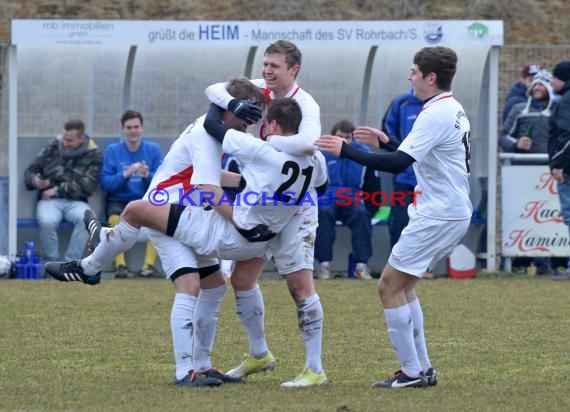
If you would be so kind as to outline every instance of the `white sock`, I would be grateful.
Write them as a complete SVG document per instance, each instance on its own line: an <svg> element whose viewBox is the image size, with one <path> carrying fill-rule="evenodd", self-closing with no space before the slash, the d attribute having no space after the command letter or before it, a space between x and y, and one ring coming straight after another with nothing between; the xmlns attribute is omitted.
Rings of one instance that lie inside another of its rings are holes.
<svg viewBox="0 0 570 412"><path fill-rule="evenodd" d="M191 295L183 293L176 293L172 307L170 322L173 342L173 347L176 369L176 378L181 379L187 375L193 368L193 359L192 357L194 340L193 335L194 330L193 323L193 316L197 298Z"/></svg>
<svg viewBox="0 0 570 412"><path fill-rule="evenodd" d="M401 370L407 375L411 377L417 377L422 370L418 358L415 347L413 335L413 328L410 310L408 304L399 307L390 309L384 309L385 318L390 339L393 347L399 360Z"/></svg>
<svg viewBox="0 0 570 412"><path fill-rule="evenodd" d="M265 338L264 327L264 301L258 284L256 287L247 291L235 291L236 303L236 312L247 332L249 345L249 351L251 356L257 359L264 357L269 351Z"/></svg>
<svg viewBox="0 0 570 412"><path fill-rule="evenodd" d="M109 229L102 229L100 242L91 255L81 260L81 266L87 275L92 275L101 271L105 265L110 264L119 253L129 250L136 242L140 229L133 226L121 219L118 224L113 228Z"/></svg>
<svg viewBox="0 0 570 412"><path fill-rule="evenodd" d="M200 293L196 305L193 318L194 328L194 370L202 372L211 369L212 365L210 356L214 343L220 307L227 288L225 283L218 287L210 289L200 289Z"/></svg>
<svg viewBox="0 0 570 412"><path fill-rule="evenodd" d="M322 339L323 311L319 296L317 293L301 301L297 302L297 312L299 323L299 327L300 333L305 345L306 357L306 362L305 367L318 374L323 372L321 355L322 347Z"/></svg>
<svg viewBox="0 0 570 412"><path fill-rule="evenodd" d="M416 299L411 302L407 302L410 309L412 319L414 340L416 351L422 370L425 371L431 367L431 364L428 355L425 339L423 314L419 300L420 299Z"/></svg>

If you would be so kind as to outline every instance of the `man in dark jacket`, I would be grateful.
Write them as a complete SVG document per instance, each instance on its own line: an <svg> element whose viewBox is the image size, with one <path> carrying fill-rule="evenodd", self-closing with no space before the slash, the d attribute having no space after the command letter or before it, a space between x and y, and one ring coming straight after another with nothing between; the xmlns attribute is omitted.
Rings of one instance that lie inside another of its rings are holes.
<svg viewBox="0 0 570 412"><path fill-rule="evenodd" d="M561 61L555 67L553 71L553 77L551 82L553 90L561 96L551 115L550 122L548 147L549 155L549 163L552 174L557 183L562 216L566 225L570 226L570 116L570 61ZM570 267L564 274L555 278L558 279L570 280Z"/></svg>
<svg viewBox="0 0 570 412"><path fill-rule="evenodd" d="M102 162L102 154L93 140L85 134L85 124L80 120L70 120L65 123L63 133L47 145L25 171L24 176L26 188L30 190L38 190L37 217L40 230L39 240L42 254L45 261L57 261L61 260L59 253L58 227L62 220L70 221L74 226L64 260L78 260L82 258L88 238L88 233L84 227L84 213L89 207L86 200L97 190Z"/></svg>

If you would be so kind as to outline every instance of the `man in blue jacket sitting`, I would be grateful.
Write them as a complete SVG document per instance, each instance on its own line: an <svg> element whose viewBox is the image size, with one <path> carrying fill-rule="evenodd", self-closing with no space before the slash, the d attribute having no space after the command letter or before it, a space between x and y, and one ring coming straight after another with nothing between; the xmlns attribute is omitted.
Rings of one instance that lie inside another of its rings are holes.
<svg viewBox="0 0 570 412"><path fill-rule="evenodd" d="M144 130L142 113L132 110L126 110L120 119L123 130L123 138L109 146L104 153L100 181L102 189L106 192L106 214L110 225L115 226L119 221L119 217L123 210L130 201L141 199L147 190L153 177L163 159L159 144L142 138ZM142 270L136 274L141 277L163 277L155 266L157 258L157 253L151 242L148 240ZM127 278L130 274L124 254L120 253L115 260L115 278Z"/></svg>
<svg viewBox="0 0 570 412"><path fill-rule="evenodd" d="M326 193L322 196L319 202L319 225L316 232L315 257L320 263L316 278L323 279L330 279L330 263L333 257L333 247L336 235L336 223L338 219L351 229L352 251L349 257L349 266L356 268L347 276L359 279L371 279L370 270L367 263L372 254L371 238L372 240L371 214L367 207L374 206L364 202L357 192L367 192L371 194L379 189L379 181L374 171L348 159L338 158L327 153L323 153L327 162L329 180ZM353 140L352 134L355 127L353 123L347 120L342 120L335 124L332 129L331 134L339 136L359 150L370 151L368 147Z"/></svg>

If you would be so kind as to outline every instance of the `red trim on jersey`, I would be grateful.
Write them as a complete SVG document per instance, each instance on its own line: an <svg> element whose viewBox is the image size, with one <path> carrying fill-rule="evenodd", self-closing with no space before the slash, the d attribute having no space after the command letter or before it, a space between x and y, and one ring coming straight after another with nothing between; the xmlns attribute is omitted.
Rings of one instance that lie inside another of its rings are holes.
<svg viewBox="0 0 570 412"><path fill-rule="evenodd" d="M296 89L290 97L291 98L293 98L297 93L300 89L300 85L299 87L298 85Z"/></svg>
<svg viewBox="0 0 570 412"><path fill-rule="evenodd" d="M266 102L268 105L271 100L271 92L268 88L264 87L261 88L261 89L265 96ZM297 87L290 97L291 98L292 98L297 94L300 89L300 86L297 86Z"/></svg>
<svg viewBox="0 0 570 412"><path fill-rule="evenodd" d="M422 108L421 112L422 111L426 109L436 102L440 100L453 97L453 95L452 94L448 94L450 95L440 97L435 100L428 105L427 107Z"/></svg>
<svg viewBox="0 0 570 412"><path fill-rule="evenodd" d="M156 187L160 189L165 189L169 187L173 186L177 184L182 184L184 193L190 192L190 189L194 188L194 185L190 184L190 182L193 172L193 166L189 166L189 167L161 182Z"/></svg>
<svg viewBox="0 0 570 412"><path fill-rule="evenodd" d="M261 89L265 97L266 103L266 104L270 104L269 103L271 99L270 94L271 93L270 90L264 87Z"/></svg>
<svg viewBox="0 0 570 412"><path fill-rule="evenodd" d="M264 87L261 88L261 89L265 97L266 105L268 105L271 100L270 91L268 88ZM264 132L265 126L262 122L262 124L259 131L260 138L265 141Z"/></svg>

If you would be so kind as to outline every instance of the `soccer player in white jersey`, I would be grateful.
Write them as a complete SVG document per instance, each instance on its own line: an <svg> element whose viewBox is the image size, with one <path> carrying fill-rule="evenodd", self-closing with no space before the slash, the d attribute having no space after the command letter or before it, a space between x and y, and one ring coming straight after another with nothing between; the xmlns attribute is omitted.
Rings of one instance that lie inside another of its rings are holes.
<svg viewBox="0 0 570 412"><path fill-rule="evenodd" d="M423 48L415 54L408 79L412 84L415 96L425 102L422 110L416 120L410 133L394 153L364 153L351 148L338 137L327 135L318 139L316 144L320 149L338 156L349 158L368 167L397 174L413 163L418 183L415 191L420 193L416 198L416 205L410 205L408 209L410 220L393 249L378 283L378 294L383 307L389 336L401 367L392 377L375 383L373 387L392 388L419 387L437 384L437 377L428 357L423 324L423 314L415 290L416 282L440 259L451 252L465 234L469 226L472 212L472 205L469 198L470 125L463 108L451 93L451 83L456 71L457 55L451 48L437 46ZM388 143L388 137L378 129L370 127L360 127L355 130L354 137L365 143L378 147L379 142Z"/></svg>
<svg viewBox="0 0 570 412"><path fill-rule="evenodd" d="M160 254L166 274L174 283L176 292L171 313L171 327L176 368L176 376L175 383L190 386L203 386L215 378L224 382L237 381L213 368L210 359L196 360L194 356L195 328L195 317L199 317L203 322L215 324L226 288L226 283L216 258L197 256L179 241L162 233L145 228ZM196 170L207 171L208 175L221 180L225 186L237 186L239 182L239 175L227 173L221 174L219 170L211 167L211 162L220 162L221 156L217 151L207 151L201 143L211 140L203 127L204 115L189 125L173 144L160 168L157 172L144 198L149 200L154 199L158 202L168 199L169 203L180 204L199 203L199 194L191 180ZM228 82L228 89L242 98L263 104L263 96L254 89L248 79L237 77ZM241 119L233 119L241 129L246 126ZM213 345L214 328L211 343ZM251 116L255 113L247 112Z"/></svg>
<svg viewBox="0 0 570 412"><path fill-rule="evenodd" d="M264 93L268 102L274 99L288 97L295 99L301 108L303 115L298 134L291 136L268 135L263 129L263 121L258 122L258 133L261 138L267 137L267 141L276 149L290 154L299 155L315 151L313 143L321 134L320 108L310 94L300 88L296 81L301 66L302 54L294 43L286 40L280 40L270 45L265 51L262 71L263 79L252 80ZM299 231L291 224L280 235L273 252L275 264L278 272L286 277L288 288L296 304L300 321L309 312L322 312L322 306L315 290L313 279L314 243L318 221L318 207L306 204L301 214ZM247 331L249 346L249 352L241 364L227 373L232 376L242 377L272 368L275 364L274 357L268 348L264 332L264 311L257 310L264 307L263 298L257 282L265 264L265 259L257 259L247 262L237 262L230 279L236 296L236 311ZM322 329L316 328L302 332L306 348L306 356L305 369L294 379L283 384L284 387L302 387L318 385L322 380L320 376L322 372L321 352L322 346ZM227 91L224 83L218 83L208 87L205 92L209 100L221 107L234 111L239 102ZM314 189L310 194L312 199L317 199ZM305 335L316 337L308 341Z"/></svg>
<svg viewBox="0 0 570 412"><path fill-rule="evenodd" d="M217 258L197 256L190 248L179 241L155 230L144 228L159 253L166 276L173 282L175 292L170 321L176 370L175 384L189 386L211 386L218 385L222 382L232 382L237 380L221 373L208 362L193 362L195 315L201 317L203 321L210 323L217 318L221 302L226 289L225 277L220 272ZM164 160L155 174L147 192L143 198L157 205L169 203L185 205L190 204L199 204L199 193L190 182L195 169L208 169L209 175L220 177L219 169L210 170L211 163L221 161L217 153L212 153L213 159L203 153L192 162L192 153L197 151L196 145L211 140L203 126L205 114L189 125L172 145ZM228 89L239 98L261 103L262 108L265 98L261 91L246 78L240 77L228 81ZM220 176L224 186L239 186L240 176L234 173L225 173ZM245 130L246 124L243 119L228 116L227 124L240 130ZM261 111L255 118L256 112L251 106L245 105L241 111L249 110L245 114L239 113L242 118L251 117L254 122L261 116ZM99 283L100 275L86 275L75 278L91 284ZM97 229L91 215L88 220L93 231ZM74 270L81 274L80 267Z"/></svg>
<svg viewBox="0 0 570 412"><path fill-rule="evenodd" d="M286 204L272 199L273 194L284 194L292 199L302 199L310 186L322 186L326 181L326 169L322 166L316 167L316 156L293 156L277 151L259 139L227 128L228 120L235 117L226 110L223 115L225 140L223 145L224 151L235 156L245 165L243 173L246 183L243 193L249 196L233 208L232 224L218 213L198 207L185 207L175 204L168 206L154 205L146 199L131 202L123 213L120 224L100 236L101 242L92 256L84 259L78 266L76 262L47 264L46 269L51 276L63 281L78 280L93 275L93 270L100 270L107 261L119 251L130 248L141 226L149 227L174 237L192 248L198 255L238 260L264 256L270 239L283 228L300 207L285 198ZM293 126L296 131L301 118L300 107L291 99L281 99L274 102L266 117L266 127L271 130L290 134ZM194 313L194 328L200 322ZM321 373L322 383L326 383L326 376ZM214 203L220 202L218 198L213 198ZM297 179L290 178L294 174L298 175Z"/></svg>

